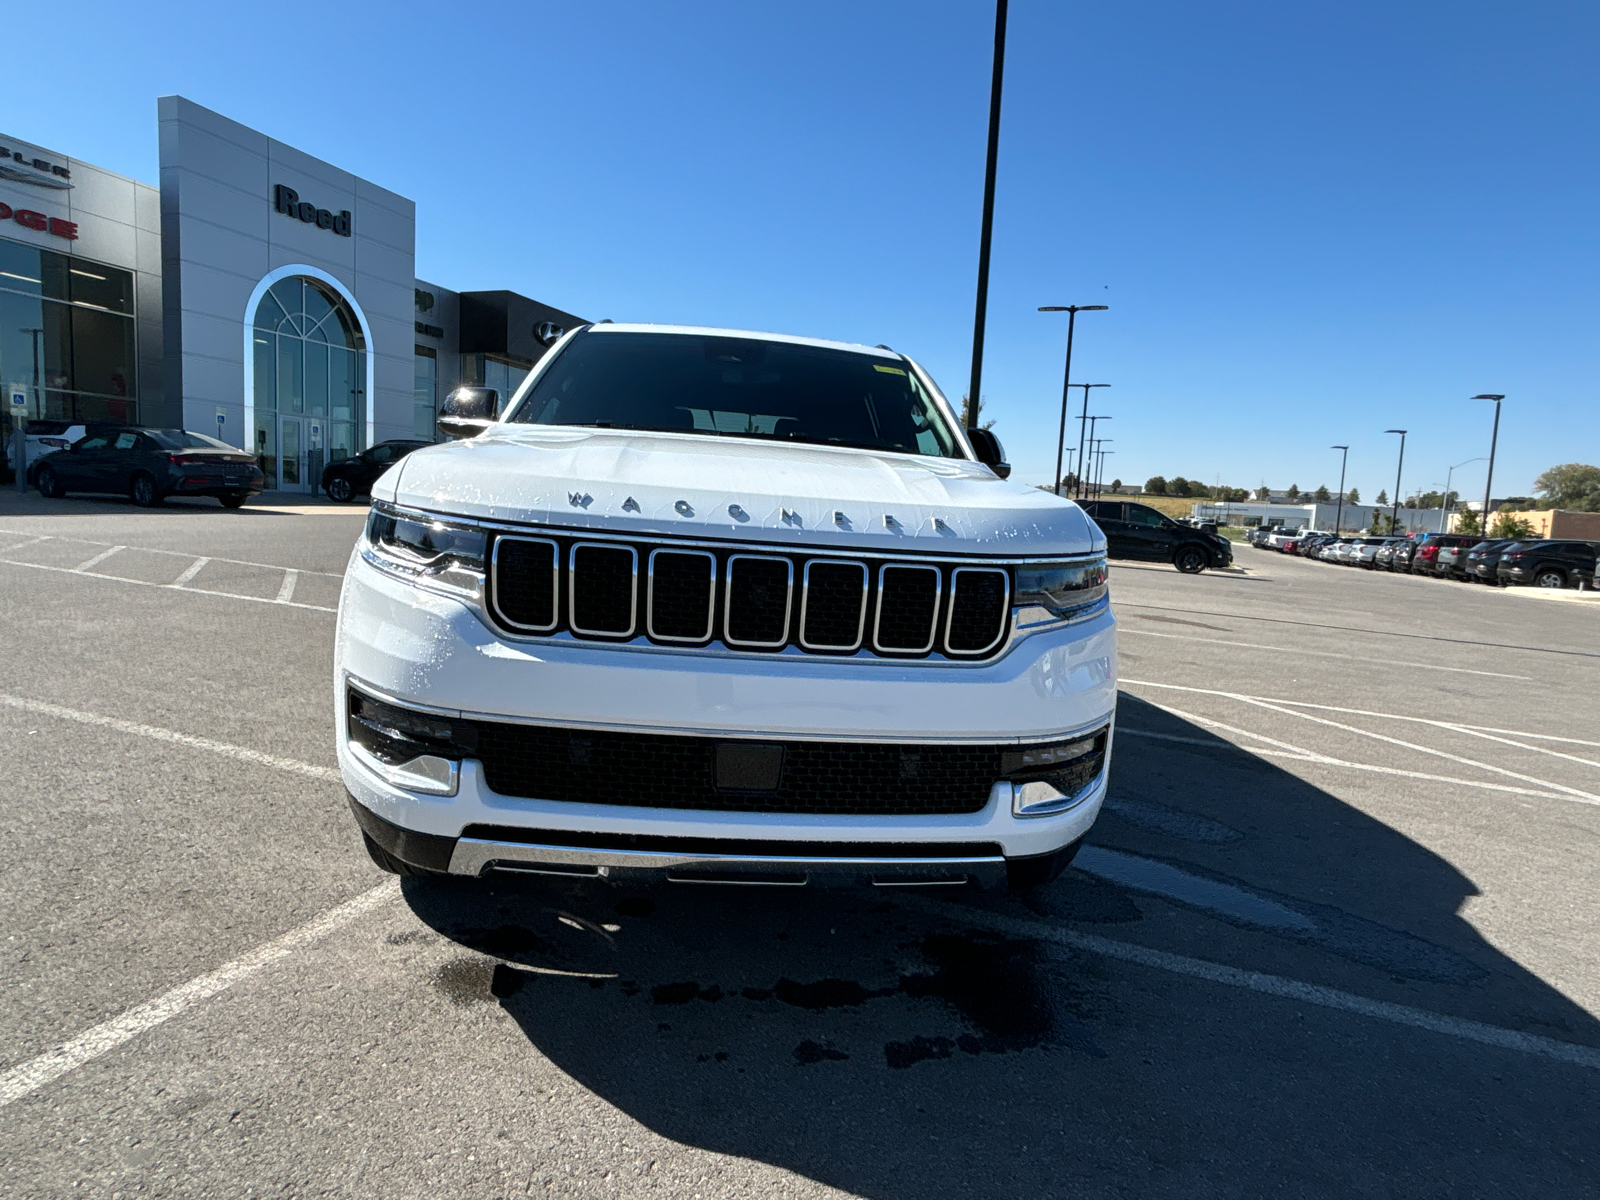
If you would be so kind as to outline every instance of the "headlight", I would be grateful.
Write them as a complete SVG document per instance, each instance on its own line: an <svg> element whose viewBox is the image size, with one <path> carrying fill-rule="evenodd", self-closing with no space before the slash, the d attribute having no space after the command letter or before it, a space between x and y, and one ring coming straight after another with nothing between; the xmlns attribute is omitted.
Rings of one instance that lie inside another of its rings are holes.
<svg viewBox="0 0 1600 1200"><path fill-rule="evenodd" d="M451 590L477 594L484 580L488 538L485 533L471 526L400 512L385 505L373 505L366 528L369 561L393 573Z"/></svg>
<svg viewBox="0 0 1600 1200"><path fill-rule="evenodd" d="M1097 611L1106 602L1108 594L1108 577L1107 560L1103 557L1068 562L1033 564L1016 567L1013 605L1019 610L1019 624L1080 619Z"/></svg>

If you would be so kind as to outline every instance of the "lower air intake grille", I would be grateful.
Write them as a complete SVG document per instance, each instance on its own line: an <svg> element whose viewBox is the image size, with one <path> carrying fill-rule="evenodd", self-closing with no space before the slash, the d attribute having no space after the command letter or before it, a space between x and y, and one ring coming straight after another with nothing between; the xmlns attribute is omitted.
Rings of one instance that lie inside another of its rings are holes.
<svg viewBox="0 0 1600 1200"><path fill-rule="evenodd" d="M987 804L993 784L1001 775L1001 746L895 745L796 741L745 743L712 738L585 731L475 722L485 779L491 789L502 795L581 803L706 810L845 815L934 815L978 812Z"/></svg>

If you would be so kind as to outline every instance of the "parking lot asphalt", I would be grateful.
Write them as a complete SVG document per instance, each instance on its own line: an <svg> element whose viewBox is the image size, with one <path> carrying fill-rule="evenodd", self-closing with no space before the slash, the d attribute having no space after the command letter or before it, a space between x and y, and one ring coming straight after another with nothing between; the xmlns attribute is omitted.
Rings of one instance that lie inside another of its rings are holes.
<svg viewBox="0 0 1600 1200"><path fill-rule="evenodd" d="M1600 606L1523 603L1500 591L1342 569L1240 547L1238 571L1186 576L1156 565L1115 565L1122 690L1110 802L1073 869L1039 894L606 887L391 879L365 858L336 777L330 715L333 608L361 509L130 507L0 496L0 594L9 615L0 649L0 901L8 917L0 960L0 1194L22 1196L974 1196L1594 1196L1599 1187L1600 957L1593 934L1600 891Z"/></svg>

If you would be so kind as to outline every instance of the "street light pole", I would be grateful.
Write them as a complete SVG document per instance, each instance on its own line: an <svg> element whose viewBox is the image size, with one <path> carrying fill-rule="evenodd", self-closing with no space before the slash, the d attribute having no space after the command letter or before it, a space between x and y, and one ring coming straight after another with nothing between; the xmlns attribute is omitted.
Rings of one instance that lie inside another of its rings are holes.
<svg viewBox="0 0 1600 1200"><path fill-rule="evenodd" d="M1089 482L1092 478L1095 463L1095 453L1093 447L1097 444L1094 436L1096 421L1112 419L1109 415L1085 416L1088 424L1088 442L1090 448L1088 458L1084 459L1080 456L1079 486L1075 493L1086 499L1090 494ZM1085 464L1089 468L1086 473L1082 468Z"/></svg>
<svg viewBox="0 0 1600 1200"><path fill-rule="evenodd" d="M1495 404L1495 412L1490 452L1486 475L1485 494L1480 532L1485 539L1489 536L1489 509L1491 496L1492 476L1496 451L1501 402L1505 398L1503 394L1482 394L1472 398L1478 400L1492 400Z"/></svg>
<svg viewBox="0 0 1600 1200"><path fill-rule="evenodd" d="M1060 496L1060 483L1065 431L1065 424L1071 384L1070 373L1076 312L1081 311L1106 311L1109 305L1039 306L1038 312L1054 312L1065 311L1069 313L1069 331L1067 343L1060 428L1058 439L1058 457L1057 461L1055 494ZM1080 421L1080 441L1078 449L1079 477L1083 475L1083 425ZM1086 417L1088 393L1087 388L1085 392L1084 413ZM1075 487L1075 496L1082 490Z"/></svg>
<svg viewBox="0 0 1600 1200"><path fill-rule="evenodd" d="M1447 484L1441 504L1441 517L1439 533L1443 534L1448 520L1449 511L1452 506L1451 499L1451 484L1454 469L1464 466L1477 461L1485 461L1483 457L1479 456L1451 466L1447 473Z"/></svg>
<svg viewBox="0 0 1600 1200"><path fill-rule="evenodd" d="M975 323L968 405L966 424L969 429L978 426L978 406L980 401L992 227L999 138L1004 55L1008 0L996 0L994 41L985 180L980 241L980 253L975 310Z"/></svg>
<svg viewBox="0 0 1600 1200"><path fill-rule="evenodd" d="M1103 493L1104 458L1116 452L1104 450L1104 446L1115 439L1101 439L1096 468L1095 498L1099 498Z"/></svg>
<svg viewBox="0 0 1600 1200"><path fill-rule="evenodd" d="M1336 445L1331 448L1342 450L1341 473L1339 487L1338 509L1336 515L1336 522L1335 537L1340 536L1342 529L1342 507L1344 496L1344 487L1349 445Z"/></svg>
<svg viewBox="0 0 1600 1200"><path fill-rule="evenodd" d="M1395 536L1398 509L1400 500L1401 474L1407 430L1392 429L1384 431L1389 434L1397 434L1401 437L1396 481L1391 518L1390 536Z"/></svg>

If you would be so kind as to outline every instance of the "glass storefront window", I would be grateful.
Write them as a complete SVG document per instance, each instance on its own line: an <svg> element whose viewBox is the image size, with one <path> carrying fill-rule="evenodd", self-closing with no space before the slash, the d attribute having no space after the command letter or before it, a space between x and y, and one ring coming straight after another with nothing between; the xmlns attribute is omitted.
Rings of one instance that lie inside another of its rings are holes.
<svg viewBox="0 0 1600 1200"><path fill-rule="evenodd" d="M133 275L129 272L40 248L0 239L0 384L23 384L32 394L31 416L66 420L138 421Z"/></svg>
<svg viewBox="0 0 1600 1200"><path fill-rule="evenodd" d="M316 280L295 276L278 281L263 296L252 319L254 400L257 452L269 489L277 486L280 466L284 485L318 484L322 464L351 456L360 449L366 367L364 346L355 317L342 298Z"/></svg>
<svg viewBox="0 0 1600 1200"><path fill-rule="evenodd" d="M414 423L413 434L418 440L435 441L439 437L436 426L437 414L437 386L438 376L436 352L432 348L417 346L415 350L414 397Z"/></svg>

